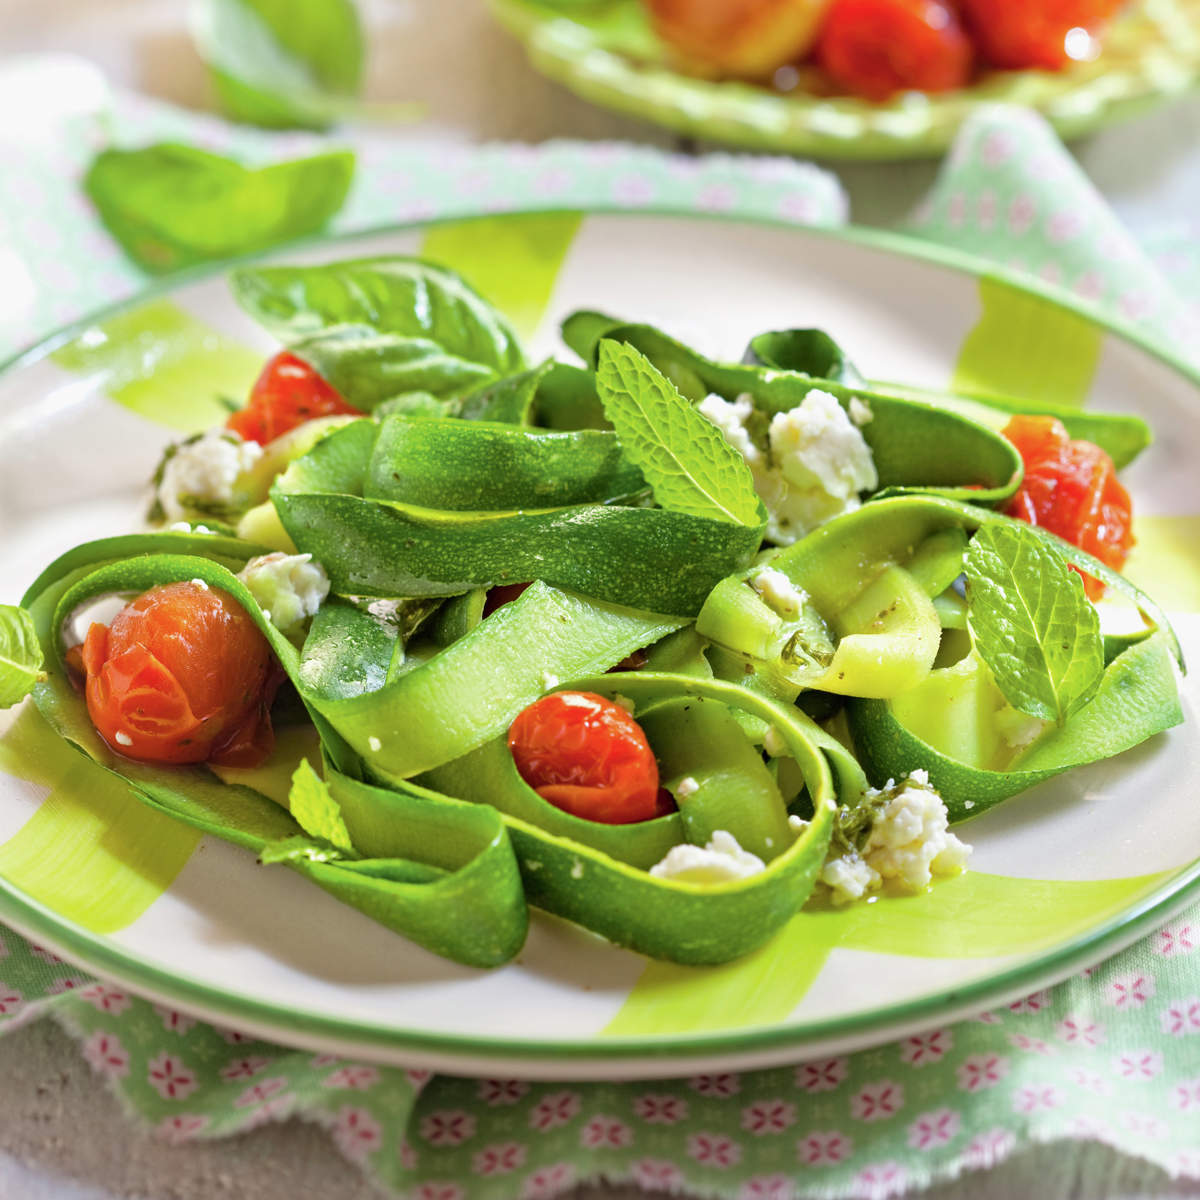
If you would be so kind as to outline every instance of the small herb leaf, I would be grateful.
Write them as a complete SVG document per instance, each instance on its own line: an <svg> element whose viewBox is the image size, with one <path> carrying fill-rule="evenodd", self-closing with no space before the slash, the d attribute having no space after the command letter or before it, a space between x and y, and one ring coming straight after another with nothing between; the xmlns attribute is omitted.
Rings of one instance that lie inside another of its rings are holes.
<svg viewBox="0 0 1200 1200"><path fill-rule="evenodd" d="M349 334L343 333L342 355L353 352L355 339L394 334L394 339L379 337L380 362L387 361L390 341L410 339L439 347L444 356L466 364L476 364L496 376L512 373L525 367L517 336L505 320L454 272L416 259L392 256L297 267L247 268L232 273L232 290L238 303L273 334L289 344L331 331L336 326L357 327ZM325 353L331 356L337 337L331 337Z"/></svg>
<svg viewBox="0 0 1200 1200"><path fill-rule="evenodd" d="M162 273L208 261L256 251L321 230L344 203L354 170L354 156L347 152L330 152L252 170L233 160L182 144L161 143L134 150L107 149L94 158L83 184L108 229L129 256L148 272Z"/></svg>
<svg viewBox="0 0 1200 1200"><path fill-rule="evenodd" d="M627 457L640 468L663 509L749 527L762 526L767 518L746 463L715 426L685 400L671 382L638 351L622 343L606 339L600 343L596 385L605 413L614 426Z"/></svg>
<svg viewBox="0 0 1200 1200"><path fill-rule="evenodd" d="M969 543L965 562L969 626L976 646L1008 701L1021 712L1061 725L1096 692L1104 672L1103 644L1096 610L1087 599L1082 579L1047 540L1027 528L1011 524L985 524Z"/></svg>
<svg viewBox="0 0 1200 1200"><path fill-rule="evenodd" d="M0 604L0 709L14 706L30 692L35 684L46 678L43 669L43 656L32 618L23 608Z"/></svg>
<svg viewBox="0 0 1200 1200"><path fill-rule="evenodd" d="M289 808L293 817L309 837L329 843L343 853L354 854L353 845L337 804L324 781L318 776L306 758L295 769L289 794Z"/></svg>
<svg viewBox="0 0 1200 1200"><path fill-rule="evenodd" d="M221 105L232 118L269 127L324 128L350 111L361 88L364 60L364 38L354 0L197 0L192 9L192 33L202 58L209 64Z"/></svg>

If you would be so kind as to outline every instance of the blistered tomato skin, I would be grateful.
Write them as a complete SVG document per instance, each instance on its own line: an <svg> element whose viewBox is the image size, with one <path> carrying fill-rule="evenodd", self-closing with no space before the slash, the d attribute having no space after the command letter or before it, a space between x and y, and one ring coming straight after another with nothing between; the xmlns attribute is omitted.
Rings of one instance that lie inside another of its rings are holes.
<svg viewBox="0 0 1200 1200"><path fill-rule="evenodd" d="M308 364L285 350L269 360L252 388L247 407L231 415L225 425L246 440L265 445L309 420L322 416L361 415L361 411L348 404L335 389Z"/></svg>
<svg viewBox="0 0 1200 1200"><path fill-rule="evenodd" d="M1114 569L1120 571L1133 545L1131 499L1117 478L1111 456L1091 442L1071 439L1065 427L1056 418L1020 416L1013 418L1002 432L1019 450L1026 469L1022 485L1007 506L1006 513L1042 527L1077 546ZM1088 596L1095 601L1104 593L1103 583L1084 575Z"/></svg>
<svg viewBox="0 0 1200 1200"><path fill-rule="evenodd" d="M609 824L624 824L650 819L661 814L658 765L641 727L623 707L595 693L564 691L545 696L521 712L509 730L508 743L520 776L548 802L577 817Z"/></svg>
<svg viewBox="0 0 1200 1200"><path fill-rule="evenodd" d="M87 707L95 728L113 750L137 761L176 764L206 762L229 766L257 766L268 757L274 744L268 709L279 680L269 644L247 613L226 593L189 581L155 587L128 604L108 626L92 624L81 651Z"/></svg>
<svg viewBox="0 0 1200 1200"><path fill-rule="evenodd" d="M1061 69L1074 61L1094 59L1099 50L1098 37L1120 6L1120 0L1025 0L1006 2L994 0L961 0L963 18L984 59L992 66L1010 69Z"/></svg>
<svg viewBox="0 0 1200 1200"><path fill-rule="evenodd" d="M878 103L906 90L943 92L964 86L970 79L973 49L952 8L938 0L834 0L819 34L815 56L826 73L839 88Z"/></svg>

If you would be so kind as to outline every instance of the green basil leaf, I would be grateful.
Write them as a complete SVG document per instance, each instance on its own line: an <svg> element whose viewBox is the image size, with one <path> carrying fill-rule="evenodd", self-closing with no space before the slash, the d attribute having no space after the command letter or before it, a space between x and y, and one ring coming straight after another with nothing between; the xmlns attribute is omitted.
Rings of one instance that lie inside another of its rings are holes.
<svg viewBox="0 0 1200 1200"><path fill-rule="evenodd" d="M231 284L235 299L249 314L289 345L340 326L355 326L374 334L426 340L439 346L445 355L462 363L479 365L496 377L522 370L525 364L517 337L505 319L452 271L413 258L389 256L298 267L243 268L232 273ZM349 351L354 341L349 338L343 352Z"/></svg>
<svg viewBox="0 0 1200 1200"><path fill-rule="evenodd" d="M1048 541L1016 526L986 525L978 531L969 544L965 561L969 626L976 646L1008 701L1020 711L1061 725L1097 691L1103 675L1104 657L1097 612L1086 596L1082 579Z"/></svg>
<svg viewBox="0 0 1200 1200"><path fill-rule="evenodd" d="M24 609L9 605L0 605L0 708L12 707L25 697L37 683L45 678L42 652L32 618Z"/></svg>
<svg viewBox="0 0 1200 1200"><path fill-rule="evenodd" d="M290 813L309 837L329 843L340 851L354 853L354 848L337 804L325 783L312 768L307 759L302 759L294 772L288 798Z"/></svg>
<svg viewBox="0 0 1200 1200"><path fill-rule="evenodd" d="M764 525L766 512L754 489L753 477L741 456L713 424L684 399L670 381L639 352L626 344L605 340L600 343L596 380L598 394L629 460L640 468L662 508L695 516L750 527Z"/></svg>
<svg viewBox="0 0 1200 1200"><path fill-rule="evenodd" d="M373 411L382 403L395 397L416 393L445 398L457 398L482 382L494 379L494 370L489 366L458 357L428 337L378 332L361 325L338 325L293 343L290 350L308 363L350 403L364 411Z"/></svg>
<svg viewBox="0 0 1200 1200"><path fill-rule="evenodd" d="M269 127L324 128L350 110L362 84L365 42L354 0L200 0L193 8L192 32L200 54L209 65L221 105L232 118Z"/></svg>
<svg viewBox="0 0 1200 1200"><path fill-rule="evenodd" d="M181 144L161 143L134 150L107 149L95 157L84 179L84 187L108 229L129 256L145 270L158 273L264 249L321 230L344 203L354 171L354 156L348 152L330 152L250 170L237 161Z"/></svg>

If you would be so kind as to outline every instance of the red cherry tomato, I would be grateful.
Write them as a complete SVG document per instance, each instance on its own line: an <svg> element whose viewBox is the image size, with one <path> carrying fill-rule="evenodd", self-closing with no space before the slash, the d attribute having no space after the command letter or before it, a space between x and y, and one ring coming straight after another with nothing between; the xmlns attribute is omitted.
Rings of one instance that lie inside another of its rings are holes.
<svg viewBox="0 0 1200 1200"><path fill-rule="evenodd" d="M521 778L551 804L578 817L610 824L622 824L646 820L662 814L656 759L640 726L623 707L594 693L564 691L545 696L521 712L511 726L507 740Z"/></svg>
<svg viewBox="0 0 1200 1200"><path fill-rule="evenodd" d="M82 649L86 703L94 726L107 743L120 754L141 761L179 764L208 761L226 766L257 766L274 748L269 709L279 678L268 642L244 609L224 592L189 581L154 587L126 606L108 626L92 623Z"/></svg>
<svg viewBox="0 0 1200 1200"><path fill-rule="evenodd" d="M313 418L334 415L361 415L361 411L348 404L332 386L304 361L284 350L269 360L252 388L247 407L232 414L226 422L226 427L237 433L245 440L265 444Z"/></svg>
<svg viewBox="0 0 1200 1200"><path fill-rule="evenodd" d="M1072 440L1061 422L1054 417L1015 416L1004 429L1005 436L1016 446L1026 466L1023 483L1008 505L1006 513L1047 529L1119 571L1134 543L1130 496L1117 478L1111 457L1097 445L1083 440ZM1104 593L1103 583L1084 575L1088 596L1096 600Z"/></svg>
<svg viewBox="0 0 1200 1200"><path fill-rule="evenodd" d="M838 87L875 102L885 101L898 92L913 89L937 93L966 85L971 71L972 47L953 10L940 0L835 0L827 14L817 42L816 59Z"/></svg>
<svg viewBox="0 0 1200 1200"><path fill-rule="evenodd" d="M963 19L982 56L995 67L1019 69L1029 68L1060 69L1075 60L1094 58L1098 50L1095 40L1123 0L1007 0L961 0Z"/></svg>

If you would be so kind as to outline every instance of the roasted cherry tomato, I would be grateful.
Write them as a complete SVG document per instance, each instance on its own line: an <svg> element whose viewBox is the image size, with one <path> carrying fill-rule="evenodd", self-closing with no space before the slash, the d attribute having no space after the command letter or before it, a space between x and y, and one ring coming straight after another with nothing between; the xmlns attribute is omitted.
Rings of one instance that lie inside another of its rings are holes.
<svg viewBox="0 0 1200 1200"><path fill-rule="evenodd" d="M548 802L577 817L610 824L624 824L653 818L664 811L660 798L657 761L640 726L625 708L594 693L565 691L547 695L522 711L509 729L508 743L521 777Z"/></svg>
<svg viewBox="0 0 1200 1200"><path fill-rule="evenodd" d="M969 81L973 49L953 10L940 0L834 0L819 34L816 58L837 87L879 103L904 90L940 92L960 87Z"/></svg>
<svg viewBox="0 0 1200 1200"><path fill-rule="evenodd" d="M1116 476L1112 459L1102 448L1083 440L1073 440L1057 417L1015 416L1002 431L1017 448L1026 467L1023 483L1007 507L1008 514L1045 528L1077 546L1114 569L1120 571L1134 542L1131 527L1131 500ZM1103 583L1084 575L1087 594L1094 600L1103 595Z"/></svg>
<svg viewBox="0 0 1200 1200"><path fill-rule="evenodd" d="M253 386L247 407L232 414L225 425L246 440L264 445L313 418L336 415L361 415L361 411L348 404L334 388L303 360L284 350L269 360Z"/></svg>
<svg viewBox="0 0 1200 1200"><path fill-rule="evenodd" d="M1098 52L1098 36L1120 6L1122 0L1026 0L1003 2L995 0L960 0L963 17L982 56L993 66L1018 69L1031 68L1060 69L1073 61L1094 59Z"/></svg>
<svg viewBox="0 0 1200 1200"><path fill-rule="evenodd" d="M754 78L768 77L778 68L801 59L810 51L829 0L646 0L656 32L683 60L683 65L699 73Z"/></svg>
<svg viewBox="0 0 1200 1200"><path fill-rule="evenodd" d="M280 678L267 640L243 608L226 593L195 582L179 582L152 588L126 606L109 625L91 624L81 654L87 708L96 730L116 752L139 761L180 764L207 761L226 766L256 766L270 754L274 742L268 709Z"/></svg>

